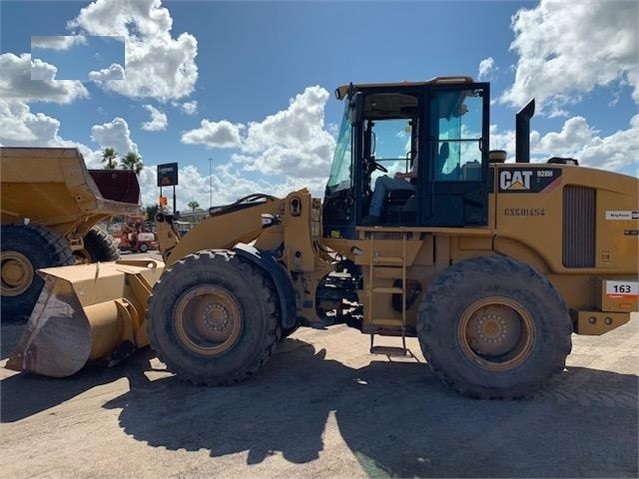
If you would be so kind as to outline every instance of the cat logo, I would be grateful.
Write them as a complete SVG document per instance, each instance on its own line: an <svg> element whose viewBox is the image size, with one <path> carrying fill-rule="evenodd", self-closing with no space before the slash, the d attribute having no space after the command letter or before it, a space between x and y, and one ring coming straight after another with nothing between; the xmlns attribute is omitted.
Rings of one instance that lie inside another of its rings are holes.
<svg viewBox="0 0 639 479"><path fill-rule="evenodd" d="M500 182L499 184L500 190L509 190L511 191L516 190L523 191L530 190L531 184L531 177L533 172L529 170L504 170L500 172Z"/></svg>

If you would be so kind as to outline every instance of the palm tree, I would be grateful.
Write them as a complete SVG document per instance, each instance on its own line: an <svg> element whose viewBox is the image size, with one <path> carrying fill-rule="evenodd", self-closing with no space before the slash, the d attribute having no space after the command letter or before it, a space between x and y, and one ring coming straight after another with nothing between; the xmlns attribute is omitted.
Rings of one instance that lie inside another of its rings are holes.
<svg viewBox="0 0 639 479"><path fill-rule="evenodd" d="M104 167L105 170L114 170L117 166L117 153L114 149L110 147L106 147L102 154L102 163L106 163Z"/></svg>
<svg viewBox="0 0 639 479"><path fill-rule="evenodd" d="M200 207L199 203L196 201L194 200L188 203L188 207L191 208L192 212L193 212Z"/></svg>
<svg viewBox="0 0 639 479"><path fill-rule="evenodd" d="M121 164L123 169L129 169L133 170L137 176L143 168L142 157L137 153L133 151L129 151L125 156L121 158Z"/></svg>

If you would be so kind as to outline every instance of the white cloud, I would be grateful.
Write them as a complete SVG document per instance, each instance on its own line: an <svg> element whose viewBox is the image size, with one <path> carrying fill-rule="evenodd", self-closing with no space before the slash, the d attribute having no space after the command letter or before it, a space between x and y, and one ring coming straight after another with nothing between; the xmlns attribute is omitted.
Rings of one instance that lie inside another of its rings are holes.
<svg viewBox="0 0 639 479"><path fill-rule="evenodd" d="M30 107L25 103L17 101L0 101L0 140L4 146L61 146L62 141L58 135L60 124L58 120L50 117L41 113L34 114L30 111Z"/></svg>
<svg viewBox="0 0 639 479"><path fill-rule="evenodd" d="M478 78L481 81L486 80L491 78L491 73L498 70L499 68L495 66L494 60L491 56L487 58L482 60L479 65Z"/></svg>
<svg viewBox="0 0 639 479"><path fill-rule="evenodd" d="M31 36L31 48L49 49L58 50L66 50L77 44L86 44L87 42L85 37L81 35L75 35L71 36Z"/></svg>
<svg viewBox="0 0 639 479"><path fill-rule="evenodd" d="M142 129L148 131L155 131L166 130L168 123L167 116L166 114L150 105L143 105L143 108L150 112L151 116L151 120L142 124Z"/></svg>
<svg viewBox="0 0 639 479"><path fill-rule="evenodd" d="M224 120L218 122L214 122L204 119L200 123L200 128L184 132L181 137L182 142L188 144L202 144L212 148L237 148L241 146L241 141L240 131L245 128L243 124L234 124Z"/></svg>
<svg viewBox="0 0 639 479"><path fill-rule="evenodd" d="M78 148L83 155L88 168L100 168L99 155L83 144L63 139L59 135L60 121L42 113L33 113L28 105L19 101L10 101L0 100L0 143L4 146L35 147L57 147Z"/></svg>
<svg viewBox="0 0 639 479"><path fill-rule="evenodd" d="M125 155L130 151L138 152L138 146L130 139L130 131L127 121L120 117L116 117L111 122L100 125L95 125L91 128L92 140L99 145L100 149L107 147L114 148L117 153L121 156Z"/></svg>
<svg viewBox="0 0 639 479"><path fill-rule="evenodd" d="M69 103L79 98L85 98L89 96L88 91L80 81L68 80L53 80L56 70L55 66L48 64L37 59L32 62L30 54L22 54L18 57L12 53L5 53L0 55L0 98L7 100L22 101L36 101L62 103ZM42 75L47 80L31 80L32 67L36 73Z"/></svg>
<svg viewBox="0 0 639 479"><path fill-rule="evenodd" d="M558 156L565 155L574 155L582 146L587 144L593 137L595 132L587 123L586 119L580 116L568 119L564 124L560 132L550 132L543 136L539 142L538 149L545 152L554 154Z"/></svg>
<svg viewBox="0 0 639 479"><path fill-rule="evenodd" d="M597 0L577 2L556 2L543 0L533 9L520 9L513 18L511 26L516 36L510 48L519 54L514 85L501 96L501 102L518 106L523 105L530 97L535 97L542 112L554 116L567 114L565 107L580 100L579 95L589 92L598 86L608 86L615 82L627 82L634 88L633 99L639 104L639 43L637 35L637 21L639 17L639 3L632 1Z"/></svg>
<svg viewBox="0 0 639 479"><path fill-rule="evenodd" d="M121 36L125 38L126 60L126 79L118 81L107 81L101 84L102 87L132 98L154 98L161 101L173 100L188 96L193 90L199 73L195 61L197 53L197 40L192 34L182 33L175 39L171 36L172 20L168 9L162 6L161 0L97 0L86 7L82 8L77 17L68 23L68 29L78 29L92 35Z"/></svg>
<svg viewBox="0 0 639 479"><path fill-rule="evenodd" d="M594 167L612 171L626 171L636 175L639 167L639 157L637 153L637 140L639 136L639 115L635 115L631 120L628 129L618 131L606 137L599 136L598 131L591 127L583 117L573 117L565 122L560 132L552 132L545 135L540 139L535 149L537 154L541 153L551 156L570 157L578 159L581 165Z"/></svg>
<svg viewBox="0 0 639 479"><path fill-rule="evenodd" d="M102 81L121 80L125 80L125 72L123 67L116 63L112 63L108 68L97 71L91 71L88 75L88 79L92 81Z"/></svg>
<svg viewBox="0 0 639 479"><path fill-rule="evenodd" d="M584 118L579 116L566 120L559 132L549 132L542 136L538 131L531 131L530 137L531 161L540 161L544 162L551 157L568 157L577 159L581 165L636 175L639 167L639 158L637 154L637 138L639 138L639 115L635 115L630 122L629 128L625 130L620 130L608 136L603 137L599 136L599 132L588 124ZM509 162L515 160L515 132L511 130L499 132L496 125L491 125L490 131L491 145L491 150L501 149L507 151Z"/></svg>
<svg viewBox="0 0 639 479"><path fill-rule="evenodd" d="M284 175L290 178L322 178L324 182L329 172L336 139L324 128L324 113L329 94L325 89L318 86L311 86L291 100L288 108L266 118L262 123L250 123L242 150L248 159L239 158L239 162L244 163L245 169L259 171L265 174L276 175Z"/></svg>
<svg viewBox="0 0 639 479"><path fill-rule="evenodd" d="M57 67L54 66L39 59L31 60L31 80L54 80L57 73Z"/></svg>
<svg viewBox="0 0 639 479"><path fill-rule="evenodd" d="M326 128L329 133L335 138L336 138L336 140L339 135L339 133L340 125L335 123L329 123Z"/></svg>
<svg viewBox="0 0 639 479"><path fill-rule="evenodd" d="M181 103L181 104L174 102L173 105L179 108L185 113L189 115L193 115L193 114L197 113L198 102L194 99L193 101Z"/></svg>
<svg viewBox="0 0 639 479"><path fill-rule="evenodd" d="M94 141L98 143L100 149L94 150L84 144L64 139L59 135L60 121L40 112L34 114L25 102L0 99L0 144L4 146L35 147L55 147L78 148L85 160L88 169L102 169L103 165L101 159L103 147L114 147L119 154L123 155L130 151L137 151L137 145L130 139L130 132L126 121L120 118L115 118L112 122L101 125L96 125L91 129ZM157 202L155 195L156 173L154 167L147 167L142 170L139 180L146 203Z"/></svg>
<svg viewBox="0 0 639 479"><path fill-rule="evenodd" d="M336 138L324 128L324 111L329 95L326 90L318 86L307 87L304 92L291 99L288 108L269 116L260 123L252 122L247 127L242 124L234 124L225 120L214 122L205 119L201 121L200 128L182 133L181 142L192 144L202 144L209 147L226 148L237 148L241 151L232 156L233 162L246 171L255 171L268 175L282 175L290 179L302 178L306 181L318 180L324 183L329 172Z"/></svg>

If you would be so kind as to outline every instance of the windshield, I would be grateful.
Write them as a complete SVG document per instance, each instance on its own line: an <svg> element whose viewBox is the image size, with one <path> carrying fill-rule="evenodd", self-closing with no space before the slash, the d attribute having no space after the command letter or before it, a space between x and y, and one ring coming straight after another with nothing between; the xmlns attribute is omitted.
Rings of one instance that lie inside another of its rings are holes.
<svg viewBox="0 0 639 479"><path fill-rule="evenodd" d="M343 116L332 165L327 185L327 192L331 193L350 188L351 184L352 142L352 128L349 117L349 109L347 103Z"/></svg>

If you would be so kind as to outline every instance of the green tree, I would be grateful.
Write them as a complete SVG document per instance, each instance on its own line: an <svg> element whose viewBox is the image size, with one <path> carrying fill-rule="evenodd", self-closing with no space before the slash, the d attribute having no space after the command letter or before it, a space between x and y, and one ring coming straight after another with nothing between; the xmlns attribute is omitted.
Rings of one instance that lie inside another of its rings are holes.
<svg viewBox="0 0 639 479"><path fill-rule="evenodd" d="M102 151L102 162L105 163L104 170L113 170L118 166L117 157L117 152L113 149L115 148L107 147Z"/></svg>
<svg viewBox="0 0 639 479"><path fill-rule="evenodd" d="M188 207L191 208L192 213L193 212L200 207L199 203L196 201L194 200L188 203Z"/></svg>
<svg viewBox="0 0 639 479"><path fill-rule="evenodd" d="M121 158L121 164L123 169L130 169L134 171L137 176L143 168L144 164L143 166L142 158L139 154L133 151L129 151L125 156Z"/></svg>
<svg viewBox="0 0 639 479"><path fill-rule="evenodd" d="M144 209L146 216L147 220L151 221L155 221L155 217L157 213L166 211L165 210L165 209L156 204L145 205Z"/></svg>

